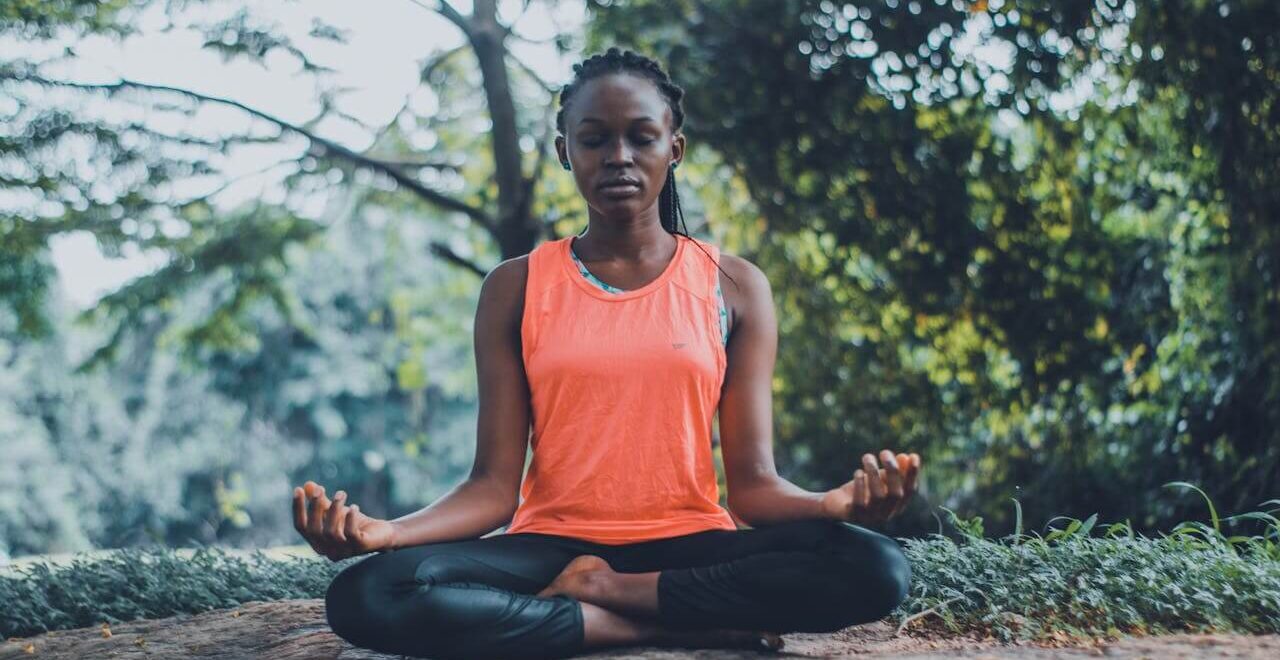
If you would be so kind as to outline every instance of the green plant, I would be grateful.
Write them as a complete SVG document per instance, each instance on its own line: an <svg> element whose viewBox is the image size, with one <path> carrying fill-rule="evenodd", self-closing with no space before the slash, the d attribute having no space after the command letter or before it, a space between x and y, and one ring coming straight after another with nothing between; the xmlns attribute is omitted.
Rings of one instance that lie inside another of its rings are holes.
<svg viewBox="0 0 1280 660"><path fill-rule="evenodd" d="M1002 541L983 538L981 516L966 519L941 506L960 535L959 543L939 533L924 539L902 539L915 576L908 599L895 612L900 631L917 622L941 632L990 634L1004 640L1044 639L1063 634L1079 637L1114 636L1124 633L1212 630L1264 633L1280 632L1280 520L1270 511L1248 512L1222 519L1204 491L1183 481L1165 485L1199 491L1209 504L1210 524L1187 520L1154 540L1137 534L1129 520L1106 525L1100 538L1092 535L1098 520L1097 513L1084 520L1058 516L1048 521L1069 520L1064 528L1051 528L1047 535L1023 535L1020 503L1015 499L1016 532ZM1256 520L1267 524L1262 534L1225 536L1222 532L1222 522ZM1280 506L1280 500L1268 500L1261 508Z"/></svg>
<svg viewBox="0 0 1280 660"><path fill-rule="evenodd" d="M216 547L199 548L187 558L168 548L117 550L93 559L74 558L69 565L55 566L37 562L19 569L19 576L0 576L0 639L44 632L145 618L158 618L230 607L249 601L322 597L331 578L353 560L335 563L319 558L270 559L258 551L244 559Z"/></svg>
<svg viewBox="0 0 1280 660"><path fill-rule="evenodd" d="M1275 515L1280 499L1261 503L1261 510L1220 519L1209 501L1211 524L1187 522L1153 540L1136 533L1129 520L1098 526L1096 513L1084 520L1058 516L1069 523L1046 534L1023 533L1020 502L1014 499L1018 523L1013 534L1003 539L985 539L980 515L967 519L941 506L961 536L958 542L940 533L919 539L902 539L914 576L907 600L891 616L902 630L917 624L935 634L966 633L990 634L1004 640L1046 639L1064 634L1083 637L1196 630L1280 633L1280 520ZM249 601L322 597L334 575L358 557L335 563L318 558L271 559L257 551L245 559L211 546L185 557L170 549L119 550L91 560L77 559L67 566L29 565L16 577L0 577L0 637L26 636L46 631L225 608ZM1222 522L1257 521L1267 525L1261 534L1224 536ZM1182 481L1167 485L1200 490Z"/></svg>

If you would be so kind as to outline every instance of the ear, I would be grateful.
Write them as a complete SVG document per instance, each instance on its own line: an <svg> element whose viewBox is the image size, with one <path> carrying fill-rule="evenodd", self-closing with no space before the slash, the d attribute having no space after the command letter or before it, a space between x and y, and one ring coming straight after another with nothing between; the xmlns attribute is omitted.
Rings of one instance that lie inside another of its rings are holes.
<svg viewBox="0 0 1280 660"><path fill-rule="evenodd" d="M671 162L679 164L683 161L685 153L686 139L683 133L677 133L673 136Z"/></svg>
<svg viewBox="0 0 1280 660"><path fill-rule="evenodd" d="M557 135L554 140L555 147L560 165L569 161L567 153L567 145L564 136Z"/></svg>

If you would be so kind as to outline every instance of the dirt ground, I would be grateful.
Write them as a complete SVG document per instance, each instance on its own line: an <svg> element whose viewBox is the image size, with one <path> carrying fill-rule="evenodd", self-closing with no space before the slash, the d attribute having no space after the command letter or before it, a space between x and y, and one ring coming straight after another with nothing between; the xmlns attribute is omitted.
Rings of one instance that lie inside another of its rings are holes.
<svg viewBox="0 0 1280 660"><path fill-rule="evenodd" d="M0 643L0 660L37 658L79 660L83 658L227 660L249 658L282 660L397 660L402 656L388 656L352 647L331 633L325 620L322 599L247 603L239 607L192 615L62 631ZM1101 656L1138 659L1223 658L1280 658L1280 635L1167 635L1098 642L1085 646L1002 645L992 640L924 637L909 632L897 637L891 625L881 622L824 634L785 634L785 647L778 653L713 650L696 650L631 647L580 656L584 658L676 659L729 660L748 658L863 658L928 659L959 657L981 659L1031 658L1050 659Z"/></svg>

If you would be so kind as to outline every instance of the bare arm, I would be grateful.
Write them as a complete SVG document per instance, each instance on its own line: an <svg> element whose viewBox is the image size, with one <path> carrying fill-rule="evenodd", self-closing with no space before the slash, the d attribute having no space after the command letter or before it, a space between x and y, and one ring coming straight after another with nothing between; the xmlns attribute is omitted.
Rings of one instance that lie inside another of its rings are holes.
<svg viewBox="0 0 1280 660"><path fill-rule="evenodd" d="M726 286L737 314L727 349L728 363L719 409L722 452L726 474L728 507L735 515L750 526L762 526L792 520L827 517L821 506L822 494L803 489L778 475L774 461L772 443L772 397L771 386L777 351L777 324L770 284L762 271L746 260L725 254L721 264L741 287Z"/></svg>
<svg viewBox="0 0 1280 660"><path fill-rule="evenodd" d="M770 285L765 274L748 261L727 254L721 265L743 285L733 293L733 306L739 313L728 344L729 361L719 410L723 461L725 466L729 508L741 520L754 527L801 519L832 519L863 524L881 523L901 511L914 492L921 461L919 454L898 454L885 448L879 455L883 468L871 452L861 455L862 466L846 484L823 492L807 491L777 474L772 449L772 405L771 386L777 351L777 324Z"/></svg>
<svg viewBox="0 0 1280 660"><path fill-rule="evenodd" d="M435 542L479 538L508 523L515 512L528 442L530 419L530 395L522 359L520 330L527 268L527 256L505 260L487 275L481 287L474 326L475 357L477 367L479 404L476 454L470 474L464 481L427 507L392 521L396 529L394 549Z"/></svg>

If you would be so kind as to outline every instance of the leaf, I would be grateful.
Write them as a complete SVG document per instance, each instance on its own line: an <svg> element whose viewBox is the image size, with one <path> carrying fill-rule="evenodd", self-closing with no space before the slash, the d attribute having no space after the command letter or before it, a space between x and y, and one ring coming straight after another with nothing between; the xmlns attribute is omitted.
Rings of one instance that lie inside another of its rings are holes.
<svg viewBox="0 0 1280 660"><path fill-rule="evenodd" d="M1181 487L1194 490L1200 494L1205 500L1208 506L1214 531L1220 535L1221 533L1220 523L1216 509L1208 495L1202 490L1194 485L1187 482L1179 481L1165 483L1162 487Z"/></svg>

